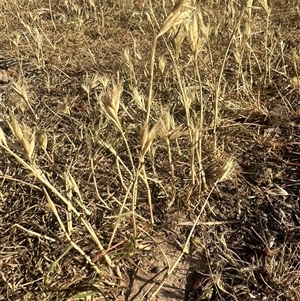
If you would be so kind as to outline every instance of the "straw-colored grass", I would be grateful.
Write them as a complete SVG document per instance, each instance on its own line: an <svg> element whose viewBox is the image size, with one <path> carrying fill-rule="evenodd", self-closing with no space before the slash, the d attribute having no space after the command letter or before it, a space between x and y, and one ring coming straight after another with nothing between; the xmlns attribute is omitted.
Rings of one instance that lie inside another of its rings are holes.
<svg viewBox="0 0 300 301"><path fill-rule="evenodd" d="M300 56L299 39L300 10L298 1L267 0L227 1L168 0L164 1L39 0L31 1L8 0L0 2L1 29L0 90L0 300L120 300L169 299L161 292L168 289L181 263L193 257L196 267L191 264L182 275L181 296L173 296L175 300L300 300L299 234L300 216L299 189ZM158 256L164 267L147 287L134 272ZM196 278L188 285L189 274L196 272ZM133 293L136 280L141 286Z"/></svg>

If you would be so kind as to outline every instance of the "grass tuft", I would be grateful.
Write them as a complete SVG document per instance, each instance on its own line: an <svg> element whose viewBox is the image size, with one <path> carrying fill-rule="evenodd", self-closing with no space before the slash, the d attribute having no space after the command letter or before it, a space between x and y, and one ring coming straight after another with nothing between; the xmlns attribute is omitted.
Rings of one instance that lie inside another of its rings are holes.
<svg viewBox="0 0 300 301"><path fill-rule="evenodd" d="M194 0L164 1L107 1L79 0L23 1L7 0L0 3L1 28L0 83L0 300L99 300L139 300L152 299L167 300L171 295L174 300L300 300L299 233L300 218L299 187L300 58L299 51L299 3L295 1L232 1L198 1Z"/></svg>

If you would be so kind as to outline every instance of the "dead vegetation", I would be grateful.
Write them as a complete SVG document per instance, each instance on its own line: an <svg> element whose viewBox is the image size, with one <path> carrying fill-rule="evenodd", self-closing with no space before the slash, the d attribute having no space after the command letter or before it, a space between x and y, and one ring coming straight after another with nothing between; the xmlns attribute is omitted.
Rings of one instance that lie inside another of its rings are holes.
<svg viewBox="0 0 300 301"><path fill-rule="evenodd" d="M206 1L182 0L175 5L170 1L76 1L21 1L7 0L0 3L1 28L0 85L0 300L141 300L145 299L168 300L300 300L300 280L300 197L299 193L300 155L300 92L299 1L246 0ZM156 258L160 258L161 270L149 267L149 271L158 275L147 290L132 294L137 269L149 265ZM181 295L169 297L165 295L181 262L192 262L183 275Z"/></svg>

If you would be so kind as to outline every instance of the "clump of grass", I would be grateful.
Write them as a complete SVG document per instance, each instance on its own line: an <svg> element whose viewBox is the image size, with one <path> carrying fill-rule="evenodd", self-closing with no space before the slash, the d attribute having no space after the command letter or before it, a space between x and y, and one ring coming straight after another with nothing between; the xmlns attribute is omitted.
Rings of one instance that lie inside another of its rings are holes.
<svg viewBox="0 0 300 301"><path fill-rule="evenodd" d="M8 74L10 82L0 83L0 164L0 193L3 233L1 237L0 259L3 263L0 294L12 300L38 298L42 300L78 298L82 295L114 299L127 288L126 276L132 266L137 266L158 249L164 259L166 268L159 283L154 283L148 291L149 298L154 298L174 274L180 263L190 256L206 258L207 266L200 268L206 284L195 288L193 292L207 299L275 299L285 295L290 301L299 298L298 233L297 183L299 171L297 138L299 134L298 124L299 58L297 51L297 5L275 0L271 5L266 1L206 1L180 0L174 5L173 1L142 1L140 9L130 1L109 1L102 4L92 1L36 1L23 4L11 0L1 3L3 26L0 35L3 47L0 68ZM177 257L172 257L160 242L173 239L180 247Z"/></svg>

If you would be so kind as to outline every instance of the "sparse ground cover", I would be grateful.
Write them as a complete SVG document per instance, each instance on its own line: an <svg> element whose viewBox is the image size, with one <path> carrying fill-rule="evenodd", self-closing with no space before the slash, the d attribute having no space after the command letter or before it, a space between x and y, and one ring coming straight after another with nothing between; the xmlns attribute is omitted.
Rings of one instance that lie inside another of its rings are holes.
<svg viewBox="0 0 300 301"><path fill-rule="evenodd" d="M18 1L9 0L0 2L1 27L0 32L0 268L0 300L208 300L300 300L300 196L299 192L300 178L300 51L299 47L300 15L298 1L182 1L175 6L171 1L101 1L83 0Z"/></svg>

